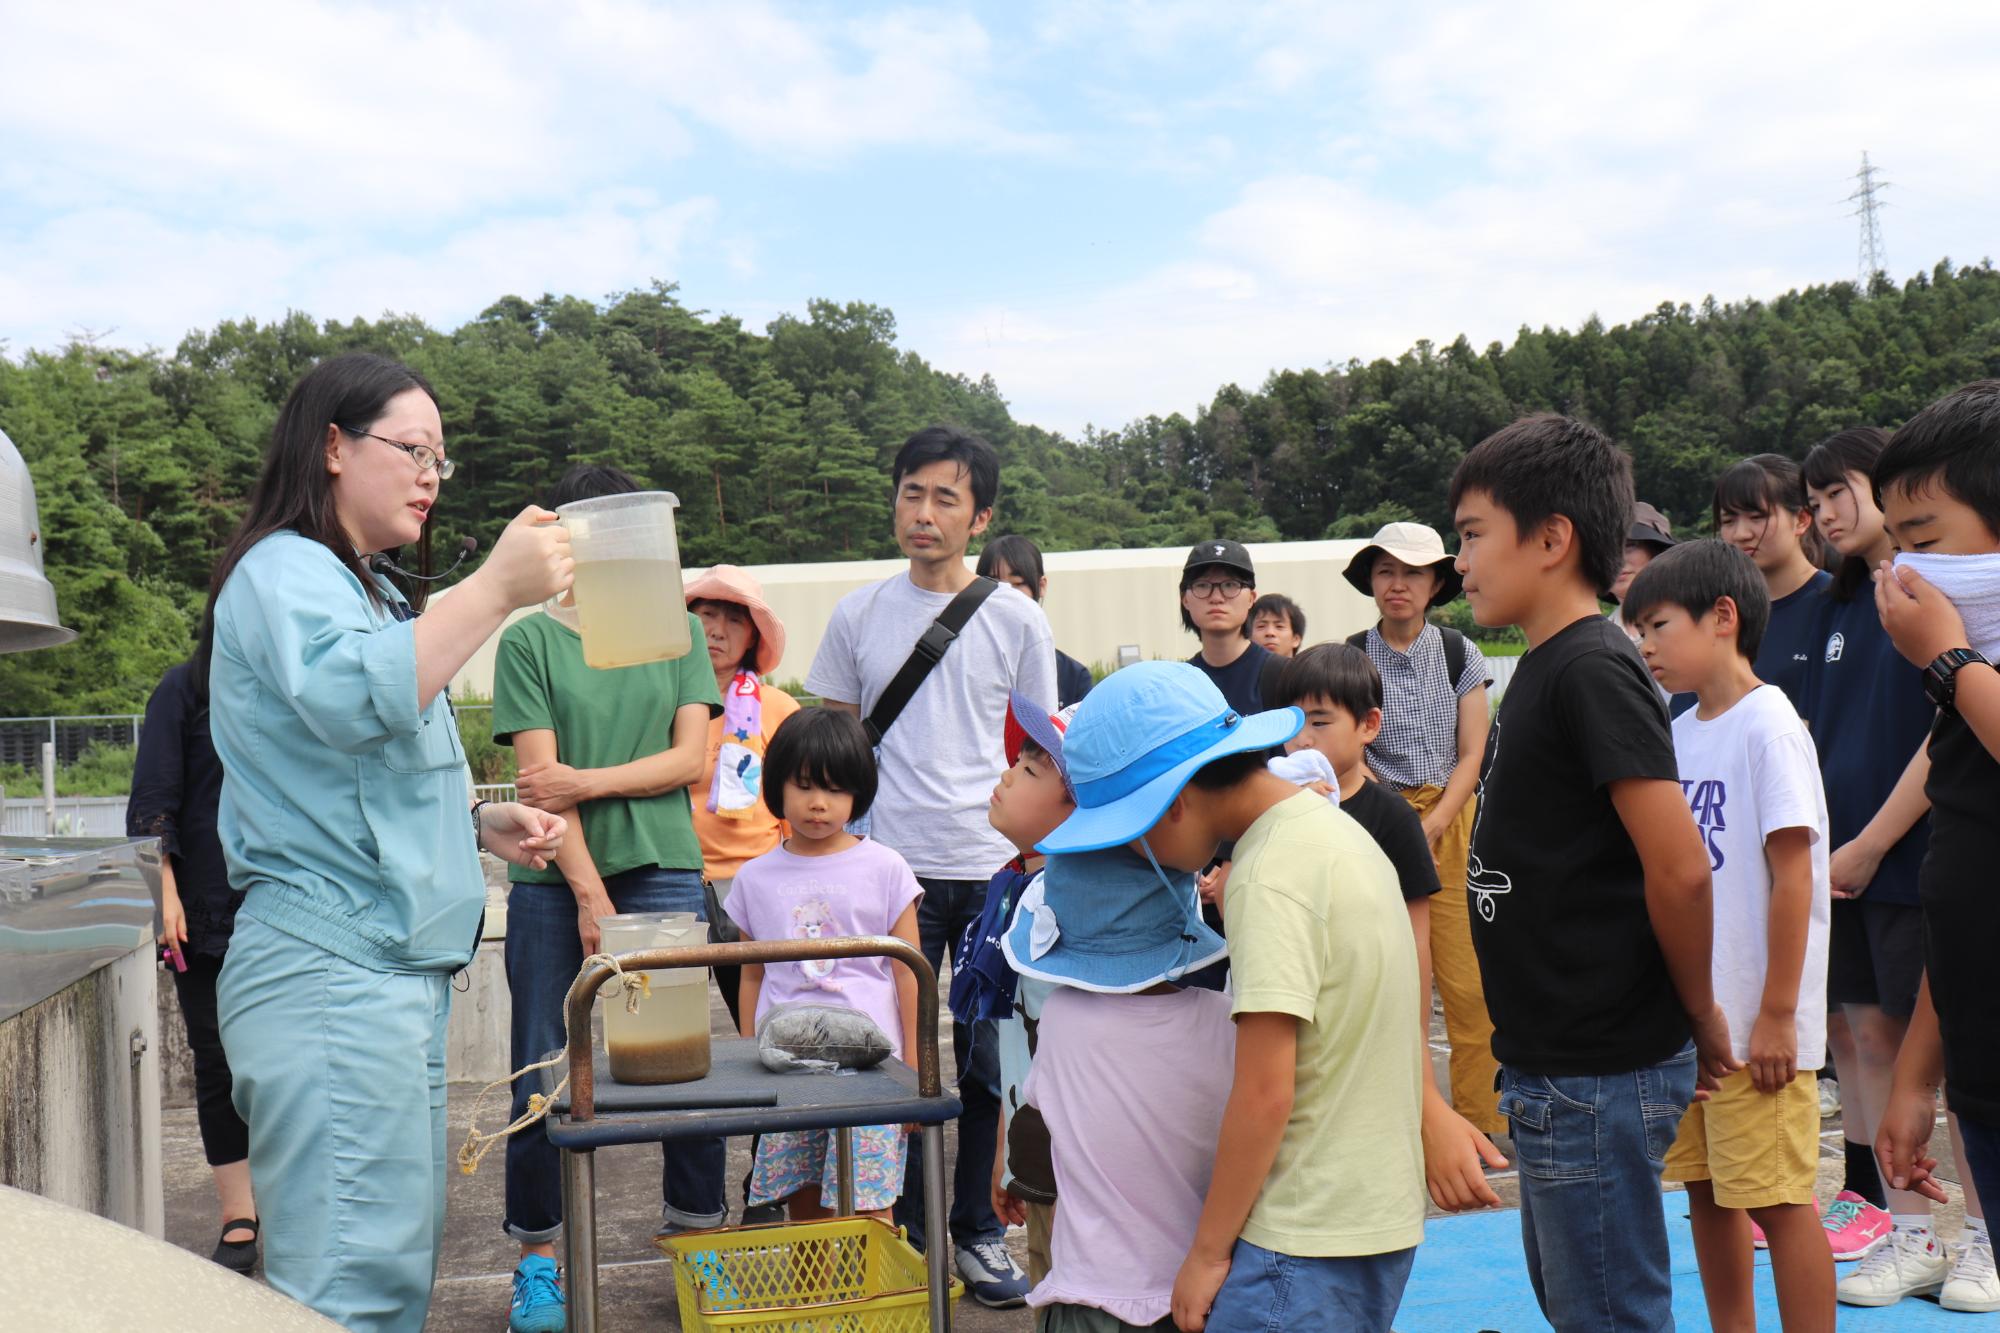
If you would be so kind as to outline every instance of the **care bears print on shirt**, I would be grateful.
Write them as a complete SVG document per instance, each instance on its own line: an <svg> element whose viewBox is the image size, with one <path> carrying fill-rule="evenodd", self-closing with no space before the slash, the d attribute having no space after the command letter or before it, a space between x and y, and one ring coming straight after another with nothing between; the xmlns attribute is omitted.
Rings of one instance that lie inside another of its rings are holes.
<svg viewBox="0 0 2000 1333"><path fill-rule="evenodd" d="M920 899L922 891L905 860L893 850L868 838L845 851L825 856L799 856L783 845L742 865L723 909L749 940L807 940L888 935L902 913ZM756 1012L758 1025L773 1006L788 1003L836 1004L862 1012L875 1022L900 1057L902 1028L893 964L879 957L767 964Z"/></svg>

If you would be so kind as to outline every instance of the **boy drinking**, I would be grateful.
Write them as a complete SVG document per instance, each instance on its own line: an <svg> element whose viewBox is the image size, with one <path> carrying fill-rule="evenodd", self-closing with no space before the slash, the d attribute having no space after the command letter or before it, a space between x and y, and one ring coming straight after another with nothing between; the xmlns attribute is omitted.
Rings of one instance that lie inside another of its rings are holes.
<svg viewBox="0 0 2000 1333"><path fill-rule="evenodd" d="M1428 1048L1431 959L1430 905L1440 890L1439 876L1418 812L1395 791L1369 776L1365 749L1380 734L1384 693L1381 677L1366 651L1348 644L1319 644L1301 653L1284 667L1271 706L1296 706L1305 712L1305 726L1286 747L1288 753L1308 749L1325 756L1336 775L1340 809L1362 826L1393 865L1414 936L1419 972L1418 1028L1424 1077L1423 1128L1426 1170L1433 1201L1448 1211L1500 1204L1484 1176L1480 1163L1503 1168L1507 1161L1475 1124L1454 1110L1437 1086Z"/></svg>
<svg viewBox="0 0 2000 1333"><path fill-rule="evenodd" d="M1559 1331L1656 1330L1672 1326L1669 1254L1658 1185L1663 1157L1700 1074L1711 1084L1739 1067L1711 985L1710 861L1681 790L1666 714L1650 677L1624 630L1604 619L1597 597L1615 580L1634 502L1629 459L1591 426L1546 413L1522 419L1478 444L1457 467L1449 495L1461 544L1457 562L1474 617L1484 626L1519 625L1530 645L1502 701L1489 741L1468 870L1475 940L1502 1068L1501 1110L1509 1117L1521 1173L1523 1239L1531 1279L1544 1314Z"/></svg>
<svg viewBox="0 0 2000 1333"><path fill-rule="evenodd" d="M1055 855L1131 845L1155 873L1199 871L1224 840L1236 843L1223 906L1229 925L1235 1035L1234 1072L1206 1196L1171 1294L1174 1320L1184 1330L1264 1329L1281 1302L1294 1329L1387 1330L1422 1236L1424 1196L1419 1127L1421 1086L1415 951L1391 864L1357 824L1324 799L1266 770L1267 751L1293 738L1303 721L1295 708L1243 717L1202 673L1184 664L1149 662L1129 667L1102 682L1080 708L1063 745L1079 808L1040 848ZM1076 1197L1063 1179L1056 1264L1063 1265L1062 1227ZM1066 930L1059 909L1035 921L1028 934ZM1095 1243L1123 1248L1115 1232Z"/></svg>
<svg viewBox="0 0 2000 1333"><path fill-rule="evenodd" d="M1940 1083L1958 1120L1966 1162L1984 1200L2000 1199L2000 992L1993 975L1996 942L2000 944L2000 894L1993 889L2000 853L2000 675L1992 664L2000 655L2000 379L1968 385L1925 409L1896 431L1875 467L1874 486L1900 557L1876 571L1876 597L1883 624L1903 657L1925 670L1925 691L1941 712L1929 744L1932 836L1918 881L1924 914L1926 977L1898 1058L1892 1095L1877 1134L1877 1151L1890 1184L1944 1201L1926 1151ZM1978 1271L1955 1271L1940 1289L1940 1304L1959 1310L2000 1310L1989 1237L1968 1218L1968 1257L1979 1257Z"/></svg>
<svg viewBox="0 0 2000 1333"><path fill-rule="evenodd" d="M1641 654L1663 688L1696 694L1697 705L1674 721L1672 731L1682 787L1707 846L1714 883L1714 988L1729 1025L1733 1055L1746 1066L1726 1077L1709 1101L1689 1108L1666 1160L1665 1178L1686 1183L1696 1251L1712 1328L1755 1332L1751 1219L1767 1236L1782 1323L1786 1329L1831 1329L1834 1318L1834 1273L1829 1243L1814 1205L1819 1124L1816 1080L1798 1076L1824 1062L1830 906L1826 810L1813 743L1783 691L1759 681L1752 667L1770 611L1766 585L1747 555L1715 538L1681 544L1659 556L1635 577L1623 603L1628 624L1641 632Z"/></svg>

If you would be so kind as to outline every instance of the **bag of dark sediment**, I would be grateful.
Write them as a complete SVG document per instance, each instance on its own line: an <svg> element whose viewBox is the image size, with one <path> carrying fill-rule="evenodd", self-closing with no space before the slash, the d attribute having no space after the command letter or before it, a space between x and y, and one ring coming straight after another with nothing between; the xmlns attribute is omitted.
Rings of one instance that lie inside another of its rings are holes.
<svg viewBox="0 0 2000 1333"><path fill-rule="evenodd" d="M871 1069L892 1054L892 1044L876 1023L860 1012L845 1007L805 1003L775 1005L764 1017L758 1027L759 1055L763 1066L775 1072L828 1072Z"/></svg>

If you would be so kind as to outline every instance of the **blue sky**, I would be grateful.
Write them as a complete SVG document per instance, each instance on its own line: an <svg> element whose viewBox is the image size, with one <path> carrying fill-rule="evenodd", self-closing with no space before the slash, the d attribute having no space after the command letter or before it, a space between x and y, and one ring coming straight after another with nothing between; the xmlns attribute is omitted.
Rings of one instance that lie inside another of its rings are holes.
<svg viewBox="0 0 2000 1333"><path fill-rule="evenodd" d="M179 6L0 2L0 336L12 356L89 329L113 344L171 347L187 329L298 308L325 319L405 311L450 328L504 293L594 296L673 279L690 306L738 314L755 328L819 295L894 308L903 343L946 370L993 374L1020 417L1069 432L1197 406L1227 381L1256 385L1270 369L1395 354L1420 337L1506 339L1518 325L1635 318L1662 301L1761 296L1855 272L1855 228L1841 200L1865 147L1894 183L1884 223L1894 275L2000 250L1998 5L1911 2L1891 10L1758 4L1068 4L1047 0L983 6L577 3L385 5L293 0Z"/></svg>

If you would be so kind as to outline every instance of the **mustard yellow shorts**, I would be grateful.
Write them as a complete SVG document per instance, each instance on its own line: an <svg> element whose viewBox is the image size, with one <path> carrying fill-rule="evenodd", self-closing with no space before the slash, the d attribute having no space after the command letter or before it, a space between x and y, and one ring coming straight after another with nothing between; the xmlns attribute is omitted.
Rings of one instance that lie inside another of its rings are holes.
<svg viewBox="0 0 2000 1333"><path fill-rule="evenodd" d="M1691 1103L1679 1126L1677 1137L1665 1160L1663 1179L1674 1182L1710 1181L1718 1205L1741 1209L1814 1203L1820 1120L1817 1086L1812 1071L1801 1071L1777 1093L1757 1092L1746 1068L1728 1076L1709 1101Z"/></svg>

